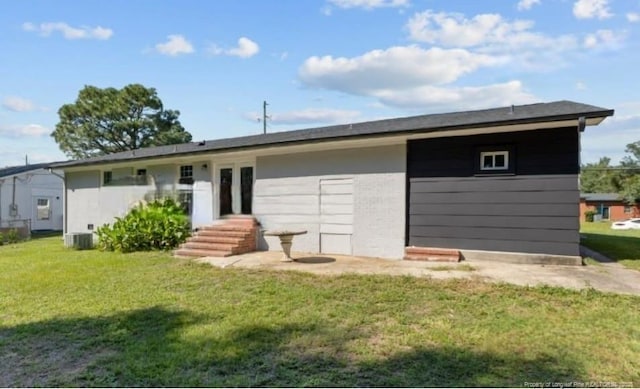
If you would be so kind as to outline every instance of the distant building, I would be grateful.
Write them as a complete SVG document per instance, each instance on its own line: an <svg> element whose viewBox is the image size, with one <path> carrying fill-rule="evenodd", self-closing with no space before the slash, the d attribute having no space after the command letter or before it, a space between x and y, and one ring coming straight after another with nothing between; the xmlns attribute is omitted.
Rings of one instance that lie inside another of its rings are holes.
<svg viewBox="0 0 640 389"><path fill-rule="evenodd" d="M63 186L62 171L52 172L48 169L48 163L8 167L0 169L0 232L13 228L19 228L22 234L28 234L30 230L63 230Z"/></svg>
<svg viewBox="0 0 640 389"><path fill-rule="evenodd" d="M585 222L585 211L590 210L597 211L596 220L608 220L615 221L622 220L634 217L640 217L640 209L637 205L630 205L624 202L621 196L616 193L581 193L580 198L580 220Z"/></svg>

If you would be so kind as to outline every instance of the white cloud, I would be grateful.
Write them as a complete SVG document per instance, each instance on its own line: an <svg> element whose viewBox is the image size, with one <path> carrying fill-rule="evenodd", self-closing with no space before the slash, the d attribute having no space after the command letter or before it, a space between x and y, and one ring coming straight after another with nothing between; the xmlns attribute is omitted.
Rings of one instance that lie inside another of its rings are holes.
<svg viewBox="0 0 640 389"><path fill-rule="evenodd" d="M627 33L617 33L611 30L604 29L602 30L598 30L594 33L587 34L584 39L583 44L585 48L592 49L613 49L617 48L624 39Z"/></svg>
<svg viewBox="0 0 640 389"><path fill-rule="evenodd" d="M423 112L464 109L475 109L499 106L507 106L513 104L521 104L532 103L538 100L534 96L524 90L521 81L511 81L506 83L488 85L476 87L455 87L451 86L443 87L429 85L416 87L409 90L384 90L376 91L375 95L383 104L405 108L420 108Z"/></svg>
<svg viewBox="0 0 640 389"><path fill-rule="evenodd" d="M575 86L577 90L586 90L588 89L586 84L582 81L578 81Z"/></svg>
<svg viewBox="0 0 640 389"><path fill-rule="evenodd" d="M508 60L511 65L526 70L546 70L564 66L571 62L571 56L579 54L582 48L595 49L618 49L626 37L627 33L602 30L583 35L565 35L553 36L534 30L534 22L526 20L507 20L498 14L482 14L469 18L459 13L436 13L429 10L413 15L406 24L410 39L420 42L447 47L461 47L475 52L500 56Z"/></svg>
<svg viewBox="0 0 640 389"><path fill-rule="evenodd" d="M28 112L36 110L37 108L34 103L29 100L25 99L15 96L9 96L4 98L2 102L2 106L7 109L11 111L18 112Z"/></svg>
<svg viewBox="0 0 640 389"><path fill-rule="evenodd" d="M340 123L351 122L357 119L360 115L360 111L332 109L304 109L306 110L293 111L277 114L273 114L271 119L274 124L298 124L321 123Z"/></svg>
<svg viewBox="0 0 640 389"><path fill-rule="evenodd" d="M613 16L609 8L609 0L577 0L574 4L573 9L573 13L576 18L581 19L590 19L594 18L601 19L605 19Z"/></svg>
<svg viewBox="0 0 640 389"><path fill-rule="evenodd" d="M354 8L372 9L377 8L389 8L408 7L410 4L409 0L328 0L328 3L339 8L347 9Z"/></svg>
<svg viewBox="0 0 640 389"><path fill-rule="evenodd" d="M214 44L209 46L208 52L213 55L221 55L234 56L242 58L249 58L255 55L259 52L259 45L255 42L250 39L245 37L238 38L238 46L234 48L228 49L223 49Z"/></svg>
<svg viewBox="0 0 640 389"><path fill-rule="evenodd" d="M227 51L228 55L235 56L243 58L248 58L253 56L259 52L259 48L258 44L246 37L241 37L238 41L238 47L234 48Z"/></svg>
<svg viewBox="0 0 640 389"><path fill-rule="evenodd" d="M639 22L640 20L640 13L630 13L632 12L626 14L626 16L627 20L632 23Z"/></svg>
<svg viewBox="0 0 640 389"><path fill-rule="evenodd" d="M463 49L443 49L437 48L423 49L417 46L398 46L383 50L374 50L357 57L350 58L326 56L322 57L313 56L307 59L299 70L299 78L305 84L311 86L342 91L353 94L369 94L378 90L391 88L396 89L403 89L412 88L418 85L445 84L456 80L463 75L474 71L481 67L501 64L502 59L484 54L475 54Z"/></svg>
<svg viewBox="0 0 640 389"><path fill-rule="evenodd" d="M156 51L164 55L173 56L177 56L183 54L189 54L195 51L192 45L184 36L178 34L176 35L167 35L167 42L163 43L159 43L155 45Z"/></svg>
<svg viewBox="0 0 640 389"><path fill-rule="evenodd" d="M78 27L72 27L66 23L62 22L52 22L42 23L38 25L28 22L22 24L23 31L36 32L43 36L49 36L56 31L61 33L64 38L72 40L75 39L89 39L108 40L113 34L113 30L99 26L95 27L84 26Z"/></svg>
<svg viewBox="0 0 640 389"><path fill-rule="evenodd" d="M534 22L526 20L507 21L500 14L479 14L470 19L459 13L448 13L442 12L438 13L428 10L414 15L406 24L411 39L420 42L443 45L449 47L475 47L489 49L493 52L514 50L525 48L551 48L562 50L575 44L575 39L567 35L556 37L550 37L541 33L533 32Z"/></svg>
<svg viewBox="0 0 640 389"><path fill-rule="evenodd" d="M355 95L373 97L384 105L406 108L419 108L423 111L435 111L458 108L464 109L535 102L534 96L525 91L521 82L517 81L483 86L466 87L447 85L456 81L461 77L482 67L501 65L502 58L481 54L473 53L464 49L447 49L435 48L425 49L415 46L393 47L386 50L375 50L354 58L312 57L306 60L299 71L299 78L307 86L333 90Z"/></svg>
<svg viewBox="0 0 640 389"><path fill-rule="evenodd" d="M51 130L50 130L43 126L36 124L28 124L30 125L12 126L13 125L5 126L0 126L0 137L18 138L27 137L39 137L50 134Z"/></svg>
<svg viewBox="0 0 640 389"><path fill-rule="evenodd" d="M540 0L520 0L517 5L517 9L522 11L523 10L527 10L531 9L534 5L540 4Z"/></svg>

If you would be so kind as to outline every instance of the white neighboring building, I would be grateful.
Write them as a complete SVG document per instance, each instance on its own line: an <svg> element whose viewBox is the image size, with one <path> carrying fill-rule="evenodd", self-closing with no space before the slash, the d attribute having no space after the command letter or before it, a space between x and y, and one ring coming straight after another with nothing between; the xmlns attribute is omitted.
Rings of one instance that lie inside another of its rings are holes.
<svg viewBox="0 0 640 389"><path fill-rule="evenodd" d="M47 163L8 167L0 169L0 228L19 227L28 224L31 230L63 230L63 172L59 170L50 171Z"/></svg>

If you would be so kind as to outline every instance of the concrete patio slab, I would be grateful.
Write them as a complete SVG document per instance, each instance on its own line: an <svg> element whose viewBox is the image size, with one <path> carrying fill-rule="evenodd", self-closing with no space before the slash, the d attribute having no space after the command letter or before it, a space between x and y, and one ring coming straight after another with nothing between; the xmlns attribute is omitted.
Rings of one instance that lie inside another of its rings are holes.
<svg viewBox="0 0 640 389"><path fill-rule="evenodd" d="M619 266L602 265L578 266L524 264L514 264L488 260L451 263L394 260L338 255L315 254L296 252L292 253L295 262L282 262L282 251L262 251L222 258L210 257L199 258L195 261L223 268L238 268L293 271L299 271L322 275L359 274L378 274L382 275L427 277L435 279L463 278L494 282L502 282L525 286L549 285L579 290L587 288L593 288L600 291L627 294L640 295L640 272Z"/></svg>

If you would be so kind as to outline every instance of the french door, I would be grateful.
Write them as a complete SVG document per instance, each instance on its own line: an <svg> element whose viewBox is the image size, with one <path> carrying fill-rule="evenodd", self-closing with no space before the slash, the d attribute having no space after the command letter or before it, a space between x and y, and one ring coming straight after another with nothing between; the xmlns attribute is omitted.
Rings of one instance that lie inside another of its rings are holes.
<svg viewBox="0 0 640 389"><path fill-rule="evenodd" d="M253 186L255 178L253 164L245 163L231 163L227 164L218 164L216 172L217 200L217 213L219 217L231 214L246 214L248 215L252 213Z"/></svg>

